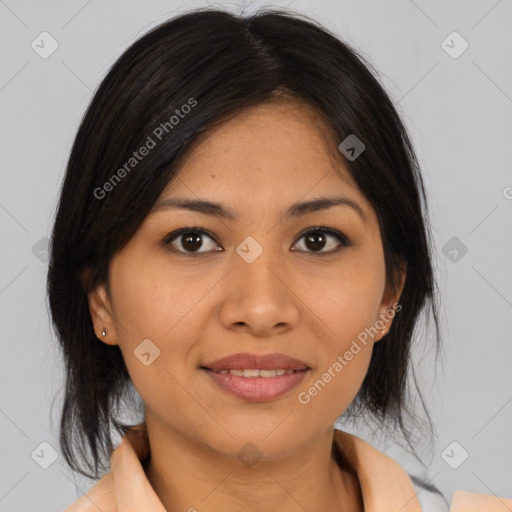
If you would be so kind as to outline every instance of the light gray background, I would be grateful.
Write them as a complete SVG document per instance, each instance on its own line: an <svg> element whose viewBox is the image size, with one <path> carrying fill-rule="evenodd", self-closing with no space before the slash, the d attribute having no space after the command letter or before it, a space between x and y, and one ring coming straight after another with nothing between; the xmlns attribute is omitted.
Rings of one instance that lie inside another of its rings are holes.
<svg viewBox="0 0 512 512"><path fill-rule="evenodd" d="M443 300L442 316L445 344L445 369L423 371L427 400L434 415L439 435L427 476L450 499L455 488L512 498L512 371L512 287L512 0L452 1L399 0L391 1L298 1L264 4L294 8L315 18L364 53L380 72L383 84L396 101L413 138L429 191L437 256L436 266ZM66 161L79 121L99 82L122 51L149 28L180 11L206 4L165 1L28 1L0 0L0 213L1 245L0 258L1 370L0 401L0 511L61 511L81 494L60 456L48 469L42 469L30 456L43 440L58 450L57 423L62 394L63 374L57 346L49 326L45 295L44 238L50 235L51 222ZM47 60L40 57L30 46L43 30L49 32L60 46ZM447 54L441 43L455 30L470 44L467 50L455 59ZM454 440L461 446L447 452L453 465L466 450L470 457L455 470L440 455ZM468 250L454 262L453 246L445 246L455 236ZM48 460L49 448L35 451L35 460ZM215 3L239 13L243 3ZM395 455L406 468L410 463L404 455ZM78 486L85 491L91 485L77 478ZM264 2L252 2L246 9L248 13ZM32 247L44 247L35 255Z"/></svg>

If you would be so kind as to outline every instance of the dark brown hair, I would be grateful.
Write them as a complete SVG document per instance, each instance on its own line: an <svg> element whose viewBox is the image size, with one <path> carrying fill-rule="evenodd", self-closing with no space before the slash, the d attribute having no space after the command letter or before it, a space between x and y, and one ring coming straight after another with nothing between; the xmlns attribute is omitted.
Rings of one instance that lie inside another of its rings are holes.
<svg viewBox="0 0 512 512"><path fill-rule="evenodd" d="M109 261L132 237L169 181L175 176L188 153L206 133L250 106L286 99L305 102L324 118L326 130L338 145L352 133L366 145L363 153L354 160L346 159L345 164L358 187L372 205L379 220L385 259L388 290L396 290L398 273L406 263L407 276L400 300L402 307L384 340L374 346L368 373L356 398L345 415L367 414L383 425L398 425L407 438L410 433L405 425L406 399L411 382L411 341L420 312L428 307L435 321L435 347L440 346L427 205L418 163L402 121L371 65L346 43L308 17L279 10L264 10L242 17L221 10L199 9L178 16L154 28L129 47L117 60L99 86L83 118L71 150L51 237L47 289L51 315L66 365L66 385L59 440L66 460L74 470L97 479L106 467L113 445L112 432L123 434L128 426L117 419L115 414L130 380L120 349L100 342L94 333L86 294L100 283L108 284ZM116 183L111 180L160 124L167 122L168 132L156 146ZM172 129L168 124L178 108L195 103ZM88 279L82 279L84 269L89 269Z"/></svg>

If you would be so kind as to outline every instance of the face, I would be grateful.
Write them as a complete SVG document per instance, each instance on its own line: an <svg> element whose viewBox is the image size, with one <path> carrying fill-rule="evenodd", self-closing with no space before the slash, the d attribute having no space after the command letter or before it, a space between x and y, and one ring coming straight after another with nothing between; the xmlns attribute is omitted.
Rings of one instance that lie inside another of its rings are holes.
<svg viewBox="0 0 512 512"><path fill-rule="evenodd" d="M133 384L145 402L146 418L167 431L219 452L234 454L249 440L270 457L305 445L328 430L353 400L367 372L373 345L382 337L381 328L389 329L393 304L399 299L386 294L384 256L376 214L340 162L334 162L314 113L297 103L254 107L214 130L191 154L175 179L169 184L130 242L113 258L110 268L110 296L101 285L89 297L90 311L99 339L120 347ZM248 354L256 357L224 364L233 369L246 369L246 376L211 371L222 367L213 362L235 354ZM172 206L171 201L176 199L209 201L221 206L198 209ZM290 207L320 198L342 199L336 206ZM255 378L254 368L268 369ZM289 369L283 376L271 370ZM109 330L107 336L101 337L103 326Z"/></svg>

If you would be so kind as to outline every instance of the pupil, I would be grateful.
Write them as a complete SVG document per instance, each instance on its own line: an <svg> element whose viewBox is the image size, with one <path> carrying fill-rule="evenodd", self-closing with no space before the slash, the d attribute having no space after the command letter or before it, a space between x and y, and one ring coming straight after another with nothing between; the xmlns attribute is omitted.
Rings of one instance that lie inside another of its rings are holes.
<svg viewBox="0 0 512 512"><path fill-rule="evenodd" d="M322 233L316 232L318 233L308 235L306 238L306 246L310 249L314 250L315 249L322 249L325 245L325 237L323 233ZM315 244L315 240L317 240L319 239L321 240L320 244L320 248L316 242Z"/></svg>
<svg viewBox="0 0 512 512"><path fill-rule="evenodd" d="M200 233L194 232L189 233L191 234L183 235L184 242L182 242L183 247L188 250L193 251L194 251L200 248L202 244L201 237ZM198 244L196 245L193 244Z"/></svg>
<svg viewBox="0 0 512 512"><path fill-rule="evenodd" d="M197 250L201 247L202 243L201 238L201 234L195 232L191 232L187 234L182 236L182 245L186 250L193 251ZM306 245L308 249L315 250L323 249L325 245L325 238L323 233L317 232L318 233L311 234L306 237Z"/></svg>

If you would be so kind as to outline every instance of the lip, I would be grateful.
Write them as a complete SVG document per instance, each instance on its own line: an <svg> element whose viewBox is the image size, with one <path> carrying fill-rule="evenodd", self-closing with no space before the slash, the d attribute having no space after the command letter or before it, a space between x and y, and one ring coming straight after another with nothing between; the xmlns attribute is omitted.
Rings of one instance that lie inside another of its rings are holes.
<svg viewBox="0 0 512 512"><path fill-rule="evenodd" d="M298 385L309 371L309 369L298 370L291 374L286 374L273 377L246 377L234 375L229 373L225 374L221 374L207 368L201 368L220 387L231 394L243 400L255 402L262 402L275 399L286 393Z"/></svg>
<svg viewBox="0 0 512 512"><path fill-rule="evenodd" d="M239 369L262 369L269 370L274 369L297 370L305 370L309 368L304 362L281 353L274 353L263 355L244 353L236 353L203 365L204 368L216 371L220 370Z"/></svg>
<svg viewBox="0 0 512 512"><path fill-rule="evenodd" d="M304 378L310 369L304 362L281 353L262 355L243 353L230 355L204 365L201 369L221 388L231 394L243 400L257 402L262 402L275 399L283 395L298 385ZM277 369L294 370L294 373L281 375L273 377L246 377L234 375L229 373L225 374L216 373L216 371L230 369L257 369L268 370Z"/></svg>

